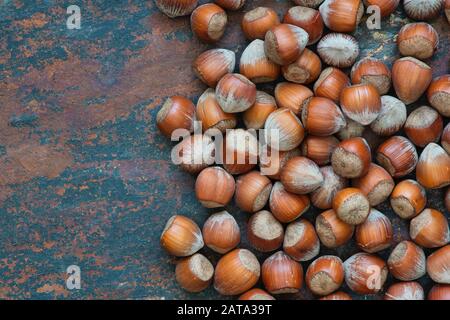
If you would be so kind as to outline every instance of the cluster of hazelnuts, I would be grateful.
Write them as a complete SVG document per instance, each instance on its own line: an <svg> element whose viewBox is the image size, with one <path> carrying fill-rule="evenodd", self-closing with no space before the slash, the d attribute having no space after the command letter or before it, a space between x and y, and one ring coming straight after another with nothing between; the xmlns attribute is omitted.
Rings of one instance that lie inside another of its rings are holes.
<svg viewBox="0 0 450 320"><path fill-rule="evenodd" d="M364 13L364 5L378 5L382 16L390 16L401 0L293 0L298 5L288 10L281 23L276 11L261 6L244 14L241 28L250 42L240 58L239 73L235 73L235 52L224 49L211 49L199 55L193 63L194 72L209 88L201 95L196 106L188 99L178 96L169 98L157 114L157 126L167 137L180 128L193 132L194 119L201 121L204 133L194 134L180 142L181 168L196 175L195 195L205 208L223 208L234 198L239 208L252 214L247 225L247 239L254 249L264 253L275 252L261 264L250 250L237 248L241 235L235 218L225 210L212 214L200 229L192 219L181 215L172 216L160 236L161 246L171 255L183 257L176 266L176 279L183 288L191 292L201 292L213 282L215 290L224 295L240 295L240 299L273 299L273 295L298 292L304 281L312 293L324 299L343 300L352 298L340 290L344 280L349 289L358 294L380 293L389 272L398 281L385 291L385 299L424 299L424 290L416 280L427 274L436 284L428 294L428 299L450 299L450 233L446 214L427 206L427 189L440 189L450 186L450 124L444 128L446 118L450 117L450 74L432 79L432 68L423 61L433 56L438 47L439 35L429 23L421 22L406 24L397 36L398 49L403 57L395 61L391 70L381 61L367 57L356 62L359 55L358 41L351 34L356 29ZM245 0L220 0L197 7L197 0L156 0L158 7L171 18L190 14L192 30L203 42L214 43L223 35L227 22L226 10L237 10L243 6ZM443 11L450 17L450 0L403 0L403 7L409 17L420 21L433 19ZM388 200L394 212L401 218L410 221L410 239L396 244L386 262L375 253L389 248L393 241L393 229L390 219L374 207ZM225 134L224 148L239 159L258 158L257 163L225 161L222 166L214 165L214 144L207 132L213 128ZM278 130L277 157L258 153L258 140L248 129ZM349 242L353 237L361 251L344 261L337 256L319 256L320 247L337 248ZM277 83L273 95L257 90L256 84L277 81L282 75L287 81ZM205 245L222 256L215 267L206 257L198 252ZM322 210L313 223L301 217L311 206ZM429 103L408 113L407 106L419 100L425 93ZM443 201L450 212L450 188ZM300 262L312 261L304 274ZM262 175L262 168L275 168L270 175ZM265 290L253 288L261 278ZM427 258L422 248L436 249ZM236 128L241 114L245 128ZM388 96L392 83L397 97ZM317 53L306 47L317 43ZM325 25L331 32L323 37ZM407 179L415 171L416 180ZM237 144L226 141L246 141ZM342 68L351 68L347 74Z"/></svg>

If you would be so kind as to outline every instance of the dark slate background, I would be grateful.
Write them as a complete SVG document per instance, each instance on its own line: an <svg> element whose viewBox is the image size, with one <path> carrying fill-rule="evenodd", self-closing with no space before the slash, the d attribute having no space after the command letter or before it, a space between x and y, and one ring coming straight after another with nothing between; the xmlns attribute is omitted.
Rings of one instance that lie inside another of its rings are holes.
<svg viewBox="0 0 450 320"><path fill-rule="evenodd" d="M170 151L173 144L159 134L155 126L155 114L168 95L180 94L196 100L206 87L192 75L190 64L197 55L208 48L191 35L188 17L172 20L161 14L151 1L105 1L0 0L0 298L5 299L213 299L221 297L211 288L200 294L189 294L180 289L174 280L175 261L159 248L159 237L166 220L173 214L185 214L201 225L209 213L198 204L193 193L194 178L170 163ZM357 32L361 48L361 58L368 55L384 59L389 66L398 55L394 36L407 21L400 7L397 13L382 23L382 30L370 31L363 24ZM292 3L288 1L254 1L247 2L242 12L229 13L229 26L218 46L234 50L239 56L247 44L239 28L243 12L261 5L274 7L282 15ZM432 23L441 37L438 53L428 63L433 67L435 76L448 72L450 37L449 26L443 16ZM395 231L395 243L408 238L407 224L396 217L386 204L378 208L391 218ZM66 29L66 8L73 3L81 6L82 30ZM82 290L68 290L65 285L67 266L80 265L82 280ZM337 250L322 250L321 254L328 253L338 254L344 259L359 250L352 243ZM233 207L229 207L241 226L243 235L242 247L246 247L245 225L248 215ZM444 211L442 191L429 192L429 206ZM299 294L285 298L313 298L304 288ZM433 285L427 277L420 280L427 290ZM313 221L317 212L311 210L304 216ZM203 249L214 263L219 257ZM375 299L380 297L361 297L354 295L358 299Z"/></svg>

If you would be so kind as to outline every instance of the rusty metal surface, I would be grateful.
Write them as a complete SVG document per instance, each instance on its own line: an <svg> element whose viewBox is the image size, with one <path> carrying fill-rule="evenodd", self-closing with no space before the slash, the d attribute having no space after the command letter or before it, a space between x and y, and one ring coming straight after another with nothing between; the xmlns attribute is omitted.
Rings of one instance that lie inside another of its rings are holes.
<svg viewBox="0 0 450 320"><path fill-rule="evenodd" d="M66 25L66 8L74 2L45 0L0 0L0 298L67 299L93 298L144 299L212 299L221 297L211 288L200 294L187 294L174 281L175 261L159 248L159 235L167 219L175 213L191 216L200 226L209 214L196 200L193 192L194 178L170 163L171 142L159 134L155 127L155 116L165 97L176 94L185 95L195 101L205 88L193 75L190 65L195 56L208 48L191 35L188 17L171 20L160 13L151 1L116 1L96 0L77 1L82 11L82 30L67 30ZM363 56L369 55L384 59L390 64L398 55L393 37L407 20L399 9L396 14L382 23L382 30L370 31L363 25L357 32ZM281 16L292 3L287 1L264 1L248 1L242 12L230 12L228 30L218 46L232 49L240 55L246 45L239 23L243 13L254 7L264 5L274 7ZM439 51L429 62L436 75L448 73L450 40L449 24L442 17L433 22L440 36ZM79 265L82 273L82 290L68 290L65 285L66 269L70 265ZM394 225L396 242L407 238L407 224L396 217L385 204L379 208L390 217ZM245 224L248 215L230 206L229 211L236 217L243 233L242 247L246 247ZM337 254L344 259L359 250L352 244L335 250L322 250L320 254L329 253ZM429 192L429 206L444 211L441 191ZM311 299L311 294L304 288L299 294L288 298ZM432 286L428 277L420 280L427 291ZM215 263L219 257L204 248L203 250ZM317 213L311 209L305 216L312 221ZM380 297L364 297L353 295L360 300ZM380 254L386 258L388 250Z"/></svg>

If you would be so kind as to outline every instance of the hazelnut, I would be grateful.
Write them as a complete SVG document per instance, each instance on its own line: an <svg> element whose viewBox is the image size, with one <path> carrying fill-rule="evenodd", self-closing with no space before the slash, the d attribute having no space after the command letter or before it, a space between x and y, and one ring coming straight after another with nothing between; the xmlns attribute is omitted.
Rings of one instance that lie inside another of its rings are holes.
<svg viewBox="0 0 450 320"><path fill-rule="evenodd" d="M300 149L296 148L292 150L288 151L276 151L278 150L267 148L265 151L264 148L260 148L261 151L259 157L260 167L261 171L270 178L275 180L279 180L282 167L284 167L285 163L290 159L297 156L301 155Z"/></svg>
<svg viewBox="0 0 450 320"><path fill-rule="evenodd" d="M262 266L262 279L265 287L271 294L296 293L302 287L303 281L303 269L300 263L293 260L281 250L277 252L265 260Z"/></svg>
<svg viewBox="0 0 450 320"><path fill-rule="evenodd" d="M158 9L169 17L172 18L189 15L196 7L198 3L198 0L156 0L155 2Z"/></svg>
<svg viewBox="0 0 450 320"><path fill-rule="evenodd" d="M301 84L309 84L315 81L320 76L322 66L320 58L312 51L306 48L305 49L298 59L294 62L288 65L282 67L282 71L284 78L290 81Z"/></svg>
<svg viewBox="0 0 450 320"><path fill-rule="evenodd" d="M274 149L282 151L288 151L294 149L300 145L304 137L304 129L301 122L290 109L280 108L269 115L266 121L265 125L264 138L268 146Z"/></svg>
<svg viewBox="0 0 450 320"><path fill-rule="evenodd" d="M405 123L407 119L407 112L405 104L400 100L394 97L385 95L381 97L381 108L380 112L377 117L370 125L370 129L376 134L380 136L390 136L397 132L402 128Z"/></svg>
<svg viewBox="0 0 450 320"><path fill-rule="evenodd" d="M239 295L250 289L258 282L260 275L260 265L258 260L253 253L245 249L236 249L221 257L216 266L214 280L214 287L221 295Z"/></svg>
<svg viewBox="0 0 450 320"><path fill-rule="evenodd" d="M340 131L345 125L345 119L340 109L333 101L326 98L318 97L312 97L309 101L302 109L301 119L304 126L309 134L320 136L330 136Z"/></svg>
<svg viewBox="0 0 450 320"><path fill-rule="evenodd" d="M311 201L316 208L323 209L328 209L332 208L332 202L337 192L347 187L348 183L347 179L343 178L336 174L331 166L326 166L319 169L321 173L324 178L323 184L317 189L311 193Z"/></svg>
<svg viewBox="0 0 450 320"><path fill-rule="evenodd" d="M197 253L193 255L178 262L176 268L175 272L176 276L176 280L180 285L184 289L188 291L193 293L200 292L207 288L211 284L214 272L214 268L210 261L204 256L201 254Z"/></svg>
<svg viewBox="0 0 450 320"><path fill-rule="evenodd" d="M310 135L306 137L301 146L302 151L302 155L314 161L318 165L320 166L329 164L331 160L331 156L334 150L337 146L339 144L339 140L333 136L319 137Z"/></svg>
<svg viewBox="0 0 450 320"><path fill-rule="evenodd" d="M345 32L349 33L354 31L360 22L364 14L364 7L362 1L358 0L326 0L320 7L319 9L325 24L330 30L338 32Z"/></svg>
<svg viewBox="0 0 450 320"><path fill-rule="evenodd" d="M437 111L427 106L423 106L418 108L411 112L406 121L404 128L406 134L411 141L416 145L420 147L424 147L432 142L438 142L440 137L443 130L443 120Z"/></svg>
<svg viewBox="0 0 450 320"><path fill-rule="evenodd" d="M334 210L328 210L317 216L316 221L316 230L321 242L325 247L330 248L336 248L343 245L349 241L352 237L354 232L355 227L353 225L345 223L345 222L338 218Z"/></svg>
<svg viewBox="0 0 450 320"><path fill-rule="evenodd" d="M364 0L364 5L365 3L366 7L373 6L378 6L380 9L381 17L387 17L391 15L396 9L398 6L400 2L400 0Z"/></svg>
<svg viewBox="0 0 450 320"><path fill-rule="evenodd" d="M365 127L359 123L355 121L348 118L345 118L346 122L346 126L340 130L337 134L338 137L341 141L344 140L357 137L362 137L365 130ZM406 119L406 114L405 116L405 121Z"/></svg>
<svg viewBox="0 0 450 320"><path fill-rule="evenodd" d="M431 58L436 50L439 42L439 36L435 29L429 24L421 22L419 23L411 23L404 26L402 28L399 32L397 39L397 43L399 48L400 53L404 56L410 56L422 60Z"/></svg>
<svg viewBox="0 0 450 320"><path fill-rule="evenodd" d="M197 104L196 110L196 114L197 120L201 122L203 127L203 131L206 132L210 129L210 133L214 129L224 132L228 129L234 128L237 124L237 120L235 115L231 113L225 113L217 102L214 90L209 87L199 98Z"/></svg>
<svg viewBox="0 0 450 320"><path fill-rule="evenodd" d="M414 170L418 161L418 155L415 147L407 138L400 136L393 136L380 145L378 149L376 158L379 164L383 167L395 178L406 176Z"/></svg>
<svg viewBox="0 0 450 320"><path fill-rule="evenodd" d="M325 63L331 66L339 68L345 68L350 67L354 64L356 60L359 55L359 45L357 40L352 36L347 34L339 33L329 33L322 38L319 42L317 46L317 50L319 55Z"/></svg>
<svg viewBox="0 0 450 320"><path fill-rule="evenodd" d="M432 288L429 292L428 296L428 300L450 300L450 285L437 284L432 287Z"/></svg>
<svg viewBox="0 0 450 320"><path fill-rule="evenodd" d="M237 178L236 183L236 190L235 195L236 205L243 210L249 212L256 212L260 210L264 207L268 200L272 189L272 184L269 178L263 175L258 171L252 171Z"/></svg>
<svg viewBox="0 0 450 320"><path fill-rule="evenodd" d="M270 195L269 205L271 211L276 218L278 220L283 223L288 223L295 220L308 210L310 206L310 201L307 195L299 195L286 191L281 182L275 182Z"/></svg>
<svg viewBox="0 0 450 320"><path fill-rule="evenodd" d="M347 75L337 68L329 67L324 69L317 80L314 85L314 92L316 96L321 97L327 98L332 100L336 103L339 103L340 99L341 92L345 87L350 86L350 80Z"/></svg>
<svg viewBox="0 0 450 320"><path fill-rule="evenodd" d="M312 259L319 254L320 248L320 242L313 225L308 221L304 219L300 219L296 221L289 224L286 229L283 246L283 250L291 257L297 261L308 261Z"/></svg>
<svg viewBox="0 0 450 320"><path fill-rule="evenodd" d="M391 206L394 211L400 218L405 219L409 219L413 218L423 211L427 203L427 197L425 189L418 183L416 181L408 179L400 182L394 189L391 195L391 201L390 199Z"/></svg>
<svg viewBox="0 0 450 320"><path fill-rule="evenodd" d="M246 292L240 296L238 300L275 300L275 298L262 289L255 288Z"/></svg>
<svg viewBox="0 0 450 320"><path fill-rule="evenodd" d="M307 270L305 280L308 287L314 294L324 296L336 291L342 284L344 280L344 269L342 261L338 256L324 255L313 261L309 266Z"/></svg>
<svg viewBox="0 0 450 320"><path fill-rule="evenodd" d="M332 155L331 161L333 169L337 174L345 178L356 178L361 177L367 174L369 170L371 162L371 151L369 146L364 138L356 137L357 138L352 138L341 141L334 151Z"/></svg>
<svg viewBox="0 0 450 320"><path fill-rule="evenodd" d="M274 97L262 91L257 91L255 104L244 112L243 116L243 120L245 125L248 129L255 129L255 130L263 128L267 118L271 113L277 109L277 105Z"/></svg>
<svg viewBox="0 0 450 320"><path fill-rule="evenodd" d="M253 247L259 251L264 252L268 252L273 251L277 249L282 245L284 236L284 232L283 227L279 221L268 211L263 210L253 214L248 222L247 229L248 240Z"/></svg>
<svg viewBox="0 0 450 320"><path fill-rule="evenodd" d="M231 113L238 113L248 109L256 102L256 85L253 83L244 76L240 74L226 74L218 83L216 89L216 97L217 101L222 108L224 112Z"/></svg>
<svg viewBox="0 0 450 320"><path fill-rule="evenodd" d="M440 146L434 143L430 143L425 148L420 156L418 163L417 162L416 175L417 181L423 186L428 189L436 189L443 188L450 185L450 155Z"/></svg>
<svg viewBox="0 0 450 320"><path fill-rule="evenodd" d="M276 85L274 94L278 105L281 108L287 108L294 112L297 115L301 114L303 107L308 104L309 100L313 97L313 93L308 87L298 84L287 82L281 82Z"/></svg>
<svg viewBox="0 0 450 320"><path fill-rule="evenodd" d="M201 202L201 204L207 208L218 208L227 205L232 199L235 189L235 181L233 177L221 167L210 167L201 171L197 178L195 185L196 198Z"/></svg>
<svg viewBox="0 0 450 320"><path fill-rule="evenodd" d="M215 3L221 7L227 10L230 10L235 11L241 9L244 5L246 1L244 0L214 0Z"/></svg>
<svg viewBox="0 0 450 320"><path fill-rule="evenodd" d="M424 300L424 291L421 285L417 282L400 282L402 283L397 283L390 286L387 290L384 296L384 300Z"/></svg>
<svg viewBox="0 0 450 320"><path fill-rule="evenodd" d="M427 259L427 270L428 274L432 279L434 281L438 283L445 284L450 284L450 245L447 245L432 253Z"/></svg>
<svg viewBox="0 0 450 320"><path fill-rule="evenodd" d="M390 71L386 65L380 60L373 58L364 58L358 62L352 67L351 74L351 80L353 84L371 84L376 88L380 95L384 95L389 91L391 84L391 75Z"/></svg>
<svg viewBox="0 0 450 320"><path fill-rule="evenodd" d="M388 273L386 263L379 257L371 254L363 253L357 253L349 258L344 262L345 280L350 289L356 293L363 294L371 294L380 292L386 280Z"/></svg>
<svg viewBox="0 0 450 320"><path fill-rule="evenodd" d="M391 193L395 186L394 181L388 172L383 168L377 165L372 163L370 165L368 173L364 176L353 180L352 182L352 186L361 190L367 197L371 206L376 206L388 199Z"/></svg>
<svg viewBox="0 0 450 320"><path fill-rule="evenodd" d="M223 166L230 174L240 174L245 173L251 170L256 166L258 157L258 141L253 132L242 129L231 129L227 131L223 145Z"/></svg>
<svg viewBox="0 0 450 320"><path fill-rule="evenodd" d="M294 25L299 27L303 29L308 33L309 37L308 45L314 44L319 41L322 36L324 28L322 17L319 11L312 8L307 7L303 6L296 6L290 8L284 17L283 23Z"/></svg>
<svg viewBox="0 0 450 320"><path fill-rule="evenodd" d="M376 88L370 84L361 84L344 88L341 94L341 108L347 117L363 125L368 125L377 119L382 107L381 98Z"/></svg>
<svg viewBox="0 0 450 320"><path fill-rule="evenodd" d="M157 114L156 120L158 128L165 136L170 137L175 130L180 129L184 129L192 132L194 128L193 125L195 114L195 107L193 103L188 99L180 96L174 96L167 99Z"/></svg>
<svg viewBox="0 0 450 320"><path fill-rule="evenodd" d="M376 209L372 208L366 220L361 224L356 227L356 231L355 235L357 244L359 248L366 252L370 253L374 253L385 249L389 247L393 238L393 232L392 225L388 217Z"/></svg>
<svg viewBox="0 0 450 320"><path fill-rule="evenodd" d="M406 12L407 16L415 20L430 20L438 16L442 8L443 0L430 0L426 1L418 0L403 0L403 4L405 12Z"/></svg>
<svg viewBox="0 0 450 320"><path fill-rule="evenodd" d="M266 55L264 49L264 41L257 39L248 45L242 54L240 62L240 73L246 77L254 83L261 83L270 82L275 80L279 77L280 73L280 66L271 61Z"/></svg>
<svg viewBox="0 0 450 320"><path fill-rule="evenodd" d="M428 100L433 108L434 108L442 115L446 117L450 117L450 75L444 75L434 79L429 86L427 94Z"/></svg>
<svg viewBox="0 0 450 320"><path fill-rule="evenodd" d="M426 209L416 217L411 220L410 227L410 235L412 240L423 247L428 248L435 248L443 246L449 243L450 239L449 225L446 217L439 211L432 209Z"/></svg>
<svg viewBox="0 0 450 320"><path fill-rule="evenodd" d="M266 34L268 30L275 26L280 24L279 18L277 14L273 9L265 7L258 7L247 12L244 16L241 24L243 32L247 39L252 40L259 39L264 40Z"/></svg>
<svg viewBox="0 0 450 320"><path fill-rule="evenodd" d="M160 237L160 244L169 254L180 257L184 257L189 256L201 249L204 245L202 234L198 226L194 221L187 217L179 215L174 215L168 220Z"/></svg>
<svg viewBox="0 0 450 320"><path fill-rule="evenodd" d="M398 97L407 105L417 101L427 89L432 80L432 69L425 63L412 57L405 57L395 61L392 70L392 79L394 87Z"/></svg>
<svg viewBox="0 0 450 320"><path fill-rule="evenodd" d="M307 194L317 189L322 185L323 181L323 177L318 166L314 162L309 159L305 157L295 157L287 161L281 172L281 181L286 190L298 194Z"/></svg>

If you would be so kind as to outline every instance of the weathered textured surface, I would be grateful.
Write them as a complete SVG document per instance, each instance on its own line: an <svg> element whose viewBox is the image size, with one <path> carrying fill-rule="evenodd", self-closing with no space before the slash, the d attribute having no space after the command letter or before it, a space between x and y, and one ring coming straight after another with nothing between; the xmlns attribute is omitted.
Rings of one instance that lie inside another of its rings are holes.
<svg viewBox="0 0 450 320"><path fill-rule="evenodd" d="M167 298L219 298L212 288L198 295L186 294L174 281L174 261L159 248L159 236L166 220L175 213L189 215L201 225L209 213L198 204L193 193L194 178L170 164L171 143L155 129L155 114L167 95L179 94L196 99L205 88L193 75L189 65L195 56L208 48L191 35L188 17L171 20L159 13L151 1L79 1L82 12L82 30L66 29L66 8L73 2L45 0L0 0L0 298ZM407 20L399 17L383 22L383 30L371 31L361 26L357 34L361 40L362 56L369 55L384 58L390 65L397 54L393 36ZM433 23L441 37L438 54L430 61L436 75L448 72L450 38L449 25L441 18ZM218 45L241 53L246 45L239 24L242 13L230 13L229 27L224 38ZM82 290L68 291L65 286L66 268L73 264L80 265L82 273ZM407 225L394 216L387 206L381 205L381 210L387 213L394 223L397 241L407 237ZM281 15L292 2L250 1L244 8L244 12L258 5L274 6ZM441 192L430 192L429 206L444 211ZM232 207L228 210L237 217L245 237L245 222L247 215ZM351 245L333 252L345 259L358 250ZM312 298L305 288L296 298ZM313 220L316 213L312 210L305 216ZM422 282L428 290L430 283L425 277Z"/></svg>

